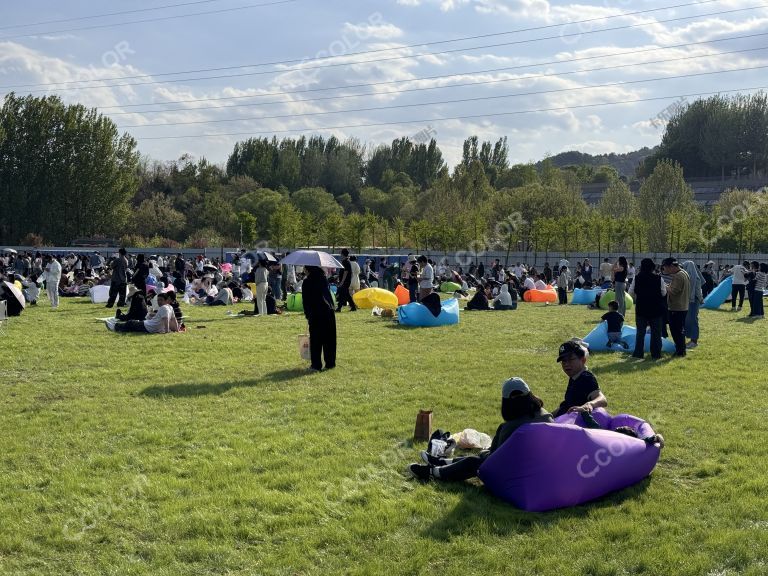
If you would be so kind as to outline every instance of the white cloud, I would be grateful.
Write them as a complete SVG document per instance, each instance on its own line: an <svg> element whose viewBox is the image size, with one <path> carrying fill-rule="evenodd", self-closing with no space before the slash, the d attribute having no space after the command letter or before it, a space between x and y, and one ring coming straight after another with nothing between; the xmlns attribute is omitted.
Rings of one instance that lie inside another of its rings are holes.
<svg viewBox="0 0 768 576"><path fill-rule="evenodd" d="M376 24L353 24L348 22L344 24L343 31L354 34L360 40L374 39L379 40L391 40L403 36L403 30L396 26L390 23Z"/></svg>

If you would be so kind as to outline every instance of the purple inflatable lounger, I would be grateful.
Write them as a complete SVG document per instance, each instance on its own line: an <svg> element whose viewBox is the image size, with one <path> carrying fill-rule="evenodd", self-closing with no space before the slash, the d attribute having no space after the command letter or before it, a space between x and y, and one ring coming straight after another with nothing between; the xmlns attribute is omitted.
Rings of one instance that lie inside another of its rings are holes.
<svg viewBox="0 0 768 576"><path fill-rule="evenodd" d="M579 426L583 421L578 413L568 413L557 418L555 424L535 423L522 426L483 463L479 470L479 477L494 495L526 511L539 512L578 505L635 484L650 474L658 461L660 450L658 444L649 444L642 440L655 434L649 423L634 416L623 414L612 417L601 408L591 414L604 429L589 429ZM639 434L637 438L611 431L622 426L629 426Z"/></svg>

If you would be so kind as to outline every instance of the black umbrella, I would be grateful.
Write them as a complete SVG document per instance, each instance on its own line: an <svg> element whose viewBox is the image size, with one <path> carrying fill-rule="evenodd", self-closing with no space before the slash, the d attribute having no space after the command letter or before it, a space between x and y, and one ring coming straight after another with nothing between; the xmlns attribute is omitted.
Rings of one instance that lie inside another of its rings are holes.
<svg viewBox="0 0 768 576"><path fill-rule="evenodd" d="M19 316L25 308L26 301L21 291L13 284L7 281L3 282L2 289L3 294L1 299L5 299L7 302L7 312L9 316Z"/></svg>

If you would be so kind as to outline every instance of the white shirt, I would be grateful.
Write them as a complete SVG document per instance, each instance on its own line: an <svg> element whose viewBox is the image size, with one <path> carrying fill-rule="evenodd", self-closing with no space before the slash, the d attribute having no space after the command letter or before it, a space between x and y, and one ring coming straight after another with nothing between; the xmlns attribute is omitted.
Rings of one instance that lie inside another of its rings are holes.
<svg viewBox="0 0 768 576"><path fill-rule="evenodd" d="M350 285L353 289L358 290L360 289L360 275L361 269L357 261L350 261L351 274Z"/></svg>
<svg viewBox="0 0 768 576"><path fill-rule="evenodd" d="M546 283L541 280L537 280L534 285L535 285L535 289L539 290L543 290L547 289L547 287Z"/></svg>
<svg viewBox="0 0 768 576"><path fill-rule="evenodd" d="M536 287L534 281L529 277L527 277L524 282L524 287L527 289L535 289Z"/></svg>
<svg viewBox="0 0 768 576"><path fill-rule="evenodd" d="M165 333L178 330L178 325L172 307L168 304L162 305L154 316L144 321L144 325L148 333Z"/></svg>
<svg viewBox="0 0 768 576"><path fill-rule="evenodd" d="M434 272L433 267L428 262L424 267L421 272L421 279L419 285L420 288L432 288L433 286Z"/></svg>
<svg viewBox="0 0 768 576"><path fill-rule="evenodd" d="M746 270L743 265L738 264L732 267L733 283L735 285L745 285L746 283L745 274Z"/></svg>
<svg viewBox="0 0 768 576"><path fill-rule="evenodd" d="M59 283L62 273L62 269L61 265L58 261L54 259L48 266L46 278L47 281Z"/></svg>

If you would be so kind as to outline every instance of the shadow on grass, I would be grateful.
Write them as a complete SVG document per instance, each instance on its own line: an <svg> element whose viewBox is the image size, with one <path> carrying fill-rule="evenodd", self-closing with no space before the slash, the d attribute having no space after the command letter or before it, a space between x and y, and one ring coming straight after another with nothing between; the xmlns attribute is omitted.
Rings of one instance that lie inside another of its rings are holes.
<svg viewBox="0 0 768 576"><path fill-rule="evenodd" d="M471 533L479 528L486 530L497 536L526 533L535 528L556 523L563 519L583 518L592 511L604 508L612 508L626 501L636 498L648 489L653 476L649 476L638 483L623 490L609 494L597 500L578 506L546 512L527 512L496 498L481 486L462 483L432 483L440 491L463 494L463 498L455 508L424 530L423 535L432 539L445 542L458 534Z"/></svg>
<svg viewBox="0 0 768 576"><path fill-rule="evenodd" d="M262 385L279 383L310 375L306 369L300 368L292 368L268 373L262 378L232 382L224 382L215 384L197 383L184 383L165 385L158 385L147 387L138 394L142 396L157 398L168 397L189 397L211 395L221 395L234 388L246 388Z"/></svg>
<svg viewBox="0 0 768 576"><path fill-rule="evenodd" d="M660 360L653 360L646 354L645 359L641 360L628 355L625 355L622 361L605 366L595 367L592 371L597 375L610 373L629 374L636 372L650 370L664 366L676 358L671 355L664 355Z"/></svg>
<svg viewBox="0 0 768 576"><path fill-rule="evenodd" d="M734 320L734 321L744 323L751 324L759 320L763 320L764 318L745 316L746 317L741 317Z"/></svg>

